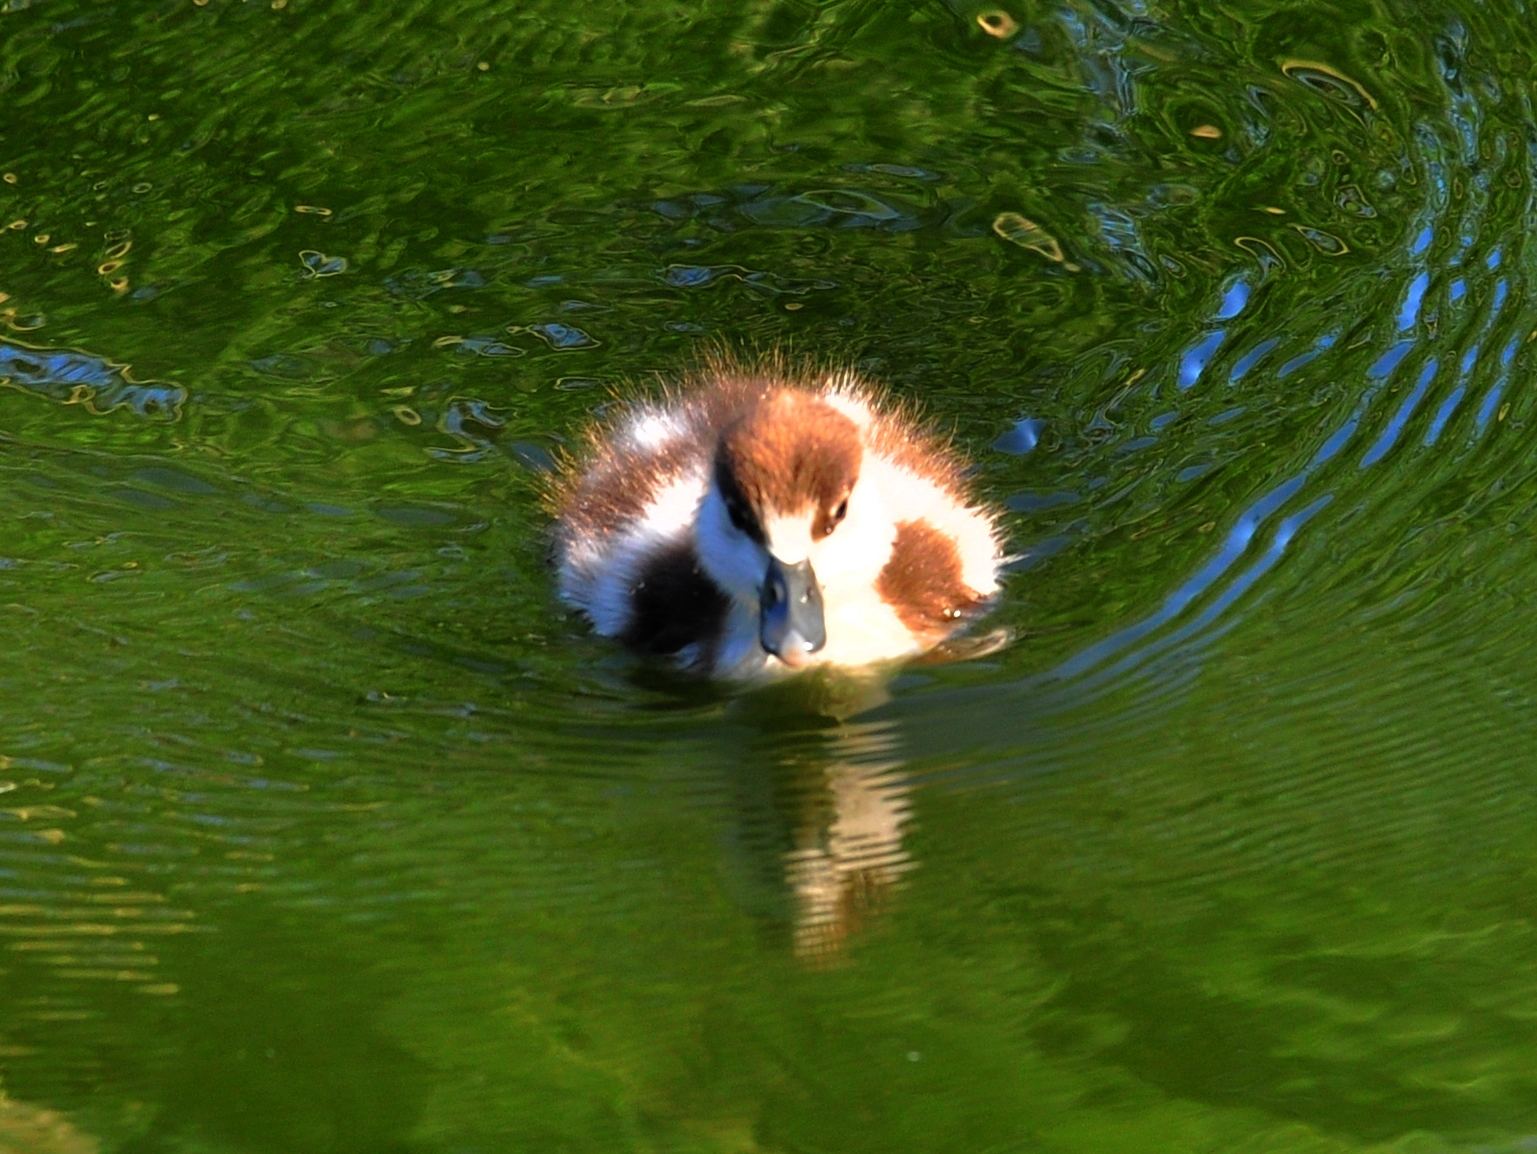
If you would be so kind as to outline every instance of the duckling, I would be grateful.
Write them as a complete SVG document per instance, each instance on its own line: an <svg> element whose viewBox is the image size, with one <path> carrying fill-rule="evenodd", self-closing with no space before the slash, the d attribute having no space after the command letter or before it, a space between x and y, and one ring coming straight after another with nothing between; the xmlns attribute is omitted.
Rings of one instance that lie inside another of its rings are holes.
<svg viewBox="0 0 1537 1154"><path fill-rule="evenodd" d="M657 399L637 402L591 432L586 449L567 460L556 483L554 549L559 595L589 618L597 632L709 675L757 680L816 666L863 667L922 654L964 627L996 594L1003 555L999 512L969 494L962 459L904 407L882 399L873 385L850 372L792 373L779 364L747 367L716 359Z"/></svg>

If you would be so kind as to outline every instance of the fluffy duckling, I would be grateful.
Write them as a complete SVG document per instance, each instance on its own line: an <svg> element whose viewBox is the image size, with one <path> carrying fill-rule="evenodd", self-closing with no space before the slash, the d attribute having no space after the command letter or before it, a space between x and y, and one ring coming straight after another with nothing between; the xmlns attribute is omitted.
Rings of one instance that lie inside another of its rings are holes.
<svg viewBox="0 0 1537 1154"><path fill-rule="evenodd" d="M962 461L942 440L851 373L793 376L777 366L749 369L717 361L656 400L639 402L591 433L586 450L568 461L556 486L554 550L560 596L585 614L599 633L712 675L755 679L822 664L854 668L921 654L963 627L996 591L1003 558L997 512L968 495Z"/></svg>

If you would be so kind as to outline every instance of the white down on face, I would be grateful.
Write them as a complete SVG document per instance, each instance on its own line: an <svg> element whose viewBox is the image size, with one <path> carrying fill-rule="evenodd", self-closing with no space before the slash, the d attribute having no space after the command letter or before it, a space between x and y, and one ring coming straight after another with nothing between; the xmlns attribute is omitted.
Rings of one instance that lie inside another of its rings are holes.
<svg viewBox="0 0 1537 1154"><path fill-rule="evenodd" d="M767 544L761 544L732 524L722 495L713 478L700 505L695 539L702 568L734 601L716 663L744 674L768 661L770 670L779 664L762 651L758 640L760 593L771 553L787 566L808 560L821 588L827 639L823 648L807 657L808 662L858 666L898 658L922 651L931 639L917 637L880 593L880 577L891 557L900 521L923 520L956 538L965 581L983 596L994 591L997 547L989 520L957 502L934 482L872 453L866 454L860 476L849 496L846 516L830 535L819 539L813 534L814 508L787 513L772 509L759 513Z"/></svg>

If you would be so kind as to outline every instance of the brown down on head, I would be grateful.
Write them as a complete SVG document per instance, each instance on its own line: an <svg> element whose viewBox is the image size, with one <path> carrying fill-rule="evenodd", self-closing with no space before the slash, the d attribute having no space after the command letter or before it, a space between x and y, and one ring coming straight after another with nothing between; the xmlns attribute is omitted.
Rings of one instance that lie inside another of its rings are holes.
<svg viewBox="0 0 1537 1154"><path fill-rule="evenodd" d="M814 529L818 536L825 536L837 522L839 510L858 478L862 455L860 431L850 418L814 395L788 390L769 394L750 407L721 433L717 454L717 470L761 518L766 513L793 514L812 508L818 517Z"/></svg>

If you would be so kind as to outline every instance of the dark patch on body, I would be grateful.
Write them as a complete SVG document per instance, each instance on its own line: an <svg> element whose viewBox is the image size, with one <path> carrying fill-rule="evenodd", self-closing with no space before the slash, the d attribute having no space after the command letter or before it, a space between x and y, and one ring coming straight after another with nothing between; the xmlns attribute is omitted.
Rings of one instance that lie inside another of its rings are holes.
<svg viewBox="0 0 1537 1154"><path fill-rule="evenodd" d="M877 592L894 610L905 626L918 636L931 637L951 632L986 600L963 581L961 561L956 543L947 535L924 521L900 522L891 556L877 580Z"/></svg>
<svg viewBox="0 0 1537 1154"><path fill-rule="evenodd" d="M692 542L684 540L671 543L648 558L630 591L631 610L620 640L633 648L652 655L672 655L692 643L709 643L720 636L729 606L728 596L702 571Z"/></svg>

